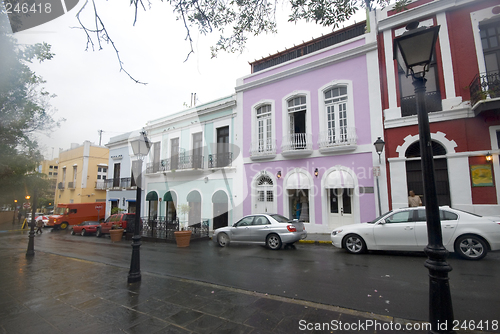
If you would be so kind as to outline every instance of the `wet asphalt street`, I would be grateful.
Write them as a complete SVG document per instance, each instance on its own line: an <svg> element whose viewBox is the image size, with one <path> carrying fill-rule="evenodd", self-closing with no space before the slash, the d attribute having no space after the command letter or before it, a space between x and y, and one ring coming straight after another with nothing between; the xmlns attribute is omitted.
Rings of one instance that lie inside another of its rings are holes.
<svg viewBox="0 0 500 334"><path fill-rule="evenodd" d="M293 249L274 251L258 246L232 246L220 249L211 241L193 242L189 248L177 248L175 244L157 243L143 243L141 250L141 265L143 279L138 288L126 284L131 254L130 241L112 242L107 238L72 236L64 231L45 230L43 235L35 237L35 257L26 261L27 233L0 233L0 249L7 256L1 273L3 289L0 310L4 311L10 299L15 299L26 308L43 314L45 304L54 299L60 301L60 321L75 316L74 321L83 332L103 332L102 321L111 318L127 318L119 331L145 333L183 330L199 333L219 332L238 333L253 333L270 331L291 333L300 332L297 321L323 315L317 319L381 319L387 321L401 318L424 321L428 318L427 310L428 276L423 264L425 257L420 254L374 253L358 256L353 256L327 245L298 245ZM500 298L496 288L500 259L499 253L490 253L482 262L463 261L451 255L449 261L454 269L450 274L450 282L456 320L492 322L499 319ZM7 333L13 332L15 321L6 322L13 310L1 313L0 323ZM179 293L195 284L195 292L183 299ZM103 305L104 300L113 311L107 314ZM34 282L35 296L26 281ZM98 321L100 328L93 327L92 321ZM52 319L48 327L58 327ZM145 308L144 312L134 312L139 307ZM145 331L149 322L153 329Z"/></svg>

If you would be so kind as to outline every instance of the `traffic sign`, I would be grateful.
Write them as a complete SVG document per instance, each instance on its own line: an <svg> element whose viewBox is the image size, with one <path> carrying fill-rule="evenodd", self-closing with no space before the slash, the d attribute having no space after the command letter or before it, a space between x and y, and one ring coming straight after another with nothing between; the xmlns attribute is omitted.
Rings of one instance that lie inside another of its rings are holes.
<svg viewBox="0 0 500 334"><path fill-rule="evenodd" d="M31 206L29 202L27 202L23 204L23 208L25 209L29 209Z"/></svg>
<svg viewBox="0 0 500 334"><path fill-rule="evenodd" d="M102 207L101 205L97 205L96 204L95 209L99 211L100 209L101 211Z"/></svg>

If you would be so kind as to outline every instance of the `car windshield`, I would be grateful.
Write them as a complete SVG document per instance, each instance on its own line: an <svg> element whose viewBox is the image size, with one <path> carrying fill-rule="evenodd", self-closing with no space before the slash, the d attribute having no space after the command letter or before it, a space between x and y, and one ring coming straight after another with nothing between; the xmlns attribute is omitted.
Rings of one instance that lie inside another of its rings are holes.
<svg viewBox="0 0 500 334"><path fill-rule="evenodd" d="M380 216L369 222L366 223L370 224L374 224L382 218L392 213L392 210Z"/></svg>
<svg viewBox="0 0 500 334"><path fill-rule="evenodd" d="M278 214L271 214L273 215L269 215L278 222L281 223L286 223L290 222L290 219Z"/></svg>
<svg viewBox="0 0 500 334"><path fill-rule="evenodd" d="M54 212L54 214L59 215L63 215L67 213L68 209L69 208L61 207L57 207Z"/></svg>

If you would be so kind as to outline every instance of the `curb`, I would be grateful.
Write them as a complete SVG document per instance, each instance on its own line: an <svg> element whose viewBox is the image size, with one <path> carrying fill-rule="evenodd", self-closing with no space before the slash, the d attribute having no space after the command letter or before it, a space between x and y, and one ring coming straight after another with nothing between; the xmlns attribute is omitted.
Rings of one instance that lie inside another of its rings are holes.
<svg viewBox="0 0 500 334"><path fill-rule="evenodd" d="M309 240L299 240L298 243L304 244L308 244L325 245L332 245L332 243L331 241L327 241Z"/></svg>

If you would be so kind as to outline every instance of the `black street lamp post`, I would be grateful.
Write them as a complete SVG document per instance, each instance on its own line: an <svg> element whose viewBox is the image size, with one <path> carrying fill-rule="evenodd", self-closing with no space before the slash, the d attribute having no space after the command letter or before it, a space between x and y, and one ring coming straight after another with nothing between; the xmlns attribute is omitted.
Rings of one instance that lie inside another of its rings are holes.
<svg viewBox="0 0 500 334"><path fill-rule="evenodd" d="M421 159L424 188L425 207L427 222L428 244L425 249L427 258L425 265L429 272L429 320L432 327L430 333L455 333L452 329L453 317L453 311L448 274L453 269L446 261L448 254L442 243L442 234L434 171L432 146L428 114L426 110L425 99L426 84L425 74L428 70L434 52L434 48L440 27L438 26L428 28L424 27L418 28L418 22L408 24L406 33L394 39L394 59L398 59L398 65L406 65L406 74L412 76L416 96Z"/></svg>
<svg viewBox="0 0 500 334"><path fill-rule="evenodd" d="M34 192L34 194L32 202L32 211L30 227L29 238L28 246L26 254L27 257L33 256L35 255L34 248L34 239L35 233L34 229L35 221L35 217L37 202L37 190L35 187ZM31 196L26 196L26 199L29 200Z"/></svg>
<svg viewBox="0 0 500 334"><path fill-rule="evenodd" d="M383 215L382 214L381 201L380 193L379 180L380 170L380 166L377 166L377 169L374 169L374 175L376 178L377 194L378 198L378 202L379 216ZM381 154L384 148L385 144L385 142L380 138L382 137L378 137L378 138L374 143L374 147L375 145L376 152L379 156L379 164L381 164Z"/></svg>
<svg viewBox="0 0 500 334"><path fill-rule="evenodd" d="M140 259L140 248L141 244L140 225L141 202L142 170L142 159L148 154L150 147L150 143L147 138L145 132L141 132L139 138L130 142L134 155L138 158L137 163L133 171L133 177L135 178L136 186L136 208L134 226L134 232L132 246L132 254L130 268L128 278L128 283L141 282Z"/></svg>

